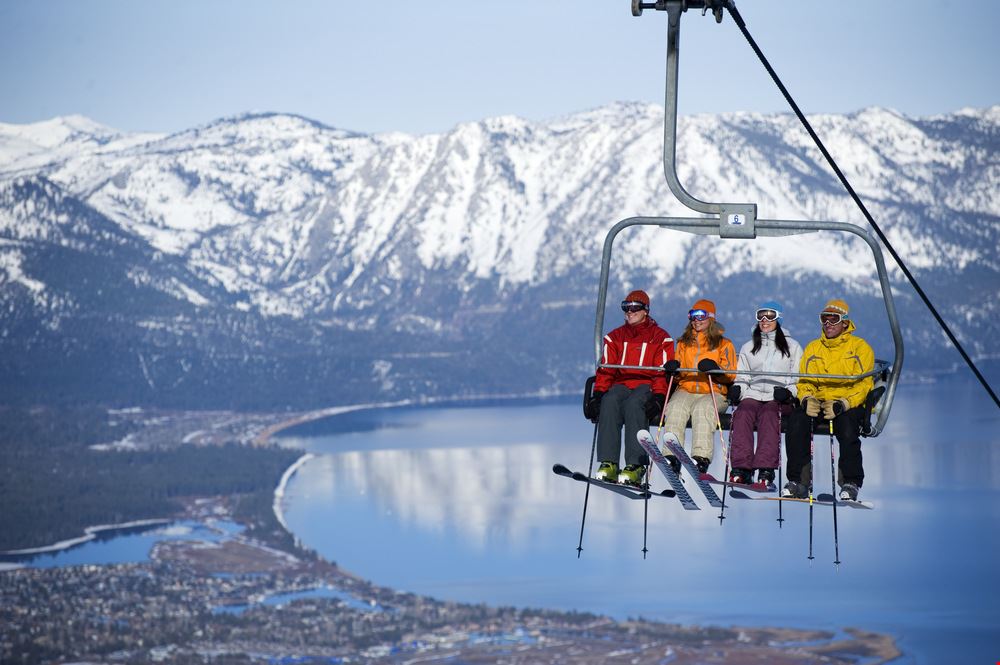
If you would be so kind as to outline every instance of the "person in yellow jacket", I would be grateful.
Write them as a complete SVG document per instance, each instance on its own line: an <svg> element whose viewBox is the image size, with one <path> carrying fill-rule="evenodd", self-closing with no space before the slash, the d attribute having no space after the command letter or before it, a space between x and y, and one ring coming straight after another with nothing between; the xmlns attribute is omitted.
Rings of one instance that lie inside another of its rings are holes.
<svg viewBox="0 0 1000 665"><path fill-rule="evenodd" d="M702 473L706 473L714 454L714 433L717 428L718 415L728 407L726 395L729 386L735 380L738 357L732 341L724 336L725 328L716 319L716 308L714 302L704 299L696 301L688 313L689 322L677 344L675 359L665 364L664 368L668 376L673 375L676 388L667 405L664 428L683 444L689 417L691 422L692 434L691 456ZM665 450L664 454L677 472L680 468L680 462ZM714 400L710 390L709 371L720 369L728 373L711 373ZM700 371L677 372L681 368Z"/></svg>
<svg viewBox="0 0 1000 665"><path fill-rule="evenodd" d="M833 422L833 430L839 444L840 496L842 500L856 500L864 479L860 434L864 416L864 401L874 385L871 375L860 378L814 378L800 377L797 383L797 394L801 404L786 420L787 482L781 496L800 498L808 496L808 487L801 475L810 463L810 438L816 417ZM874 367L874 353L867 341L853 335L856 326L849 316L849 307L843 299L829 300L820 313L822 336L808 344L803 352L799 374L842 375L854 377L871 372Z"/></svg>

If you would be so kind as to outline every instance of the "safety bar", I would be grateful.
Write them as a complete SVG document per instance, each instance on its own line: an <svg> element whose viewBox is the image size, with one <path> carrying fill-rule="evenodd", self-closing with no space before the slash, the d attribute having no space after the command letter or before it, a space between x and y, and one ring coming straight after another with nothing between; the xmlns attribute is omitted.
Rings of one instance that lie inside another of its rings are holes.
<svg viewBox="0 0 1000 665"><path fill-rule="evenodd" d="M798 373L792 372L770 372L761 370L723 369L703 371L696 368L679 368L675 371L682 373L699 373L723 375L736 374L743 376L765 376L799 378L839 379L850 380L858 380L869 377L876 377L890 368L890 362L882 360L875 360L875 369L861 374L854 375ZM606 364L600 363L597 368L618 369L626 369L644 371L662 371L663 367L647 366Z"/></svg>

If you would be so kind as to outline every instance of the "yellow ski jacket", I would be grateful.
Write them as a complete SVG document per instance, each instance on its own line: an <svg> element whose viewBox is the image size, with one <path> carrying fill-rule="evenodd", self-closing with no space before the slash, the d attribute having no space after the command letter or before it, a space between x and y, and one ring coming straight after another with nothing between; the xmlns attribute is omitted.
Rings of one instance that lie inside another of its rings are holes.
<svg viewBox="0 0 1000 665"><path fill-rule="evenodd" d="M799 372L805 374L859 375L871 371L874 367L874 352L866 341L852 334L855 329L854 321L849 321L848 329L833 339L828 339L821 333L821 337L810 342L803 352ZM874 384L873 378L869 376L862 379L835 379L799 378L797 385L797 394L800 399L811 396L824 401L828 400L847 399L851 408L861 406Z"/></svg>

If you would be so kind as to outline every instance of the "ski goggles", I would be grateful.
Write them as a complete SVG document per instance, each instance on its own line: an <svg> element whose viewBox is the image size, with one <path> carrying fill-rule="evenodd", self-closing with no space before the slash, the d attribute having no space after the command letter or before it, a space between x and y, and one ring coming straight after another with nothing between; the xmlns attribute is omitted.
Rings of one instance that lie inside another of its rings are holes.
<svg viewBox="0 0 1000 665"><path fill-rule="evenodd" d="M771 322L775 321L780 317L776 311L767 309L769 310L758 310L756 313L756 320L759 322L766 321Z"/></svg>
<svg viewBox="0 0 1000 665"><path fill-rule="evenodd" d="M830 324L835 325L840 323L847 318L847 317L839 313L831 312L822 312L819 317L822 324Z"/></svg>
<svg viewBox="0 0 1000 665"><path fill-rule="evenodd" d="M714 318L714 315L710 312L706 310L702 309L691 309L688 314L689 320L694 321L701 321L705 320L709 318Z"/></svg>
<svg viewBox="0 0 1000 665"><path fill-rule="evenodd" d="M623 312L632 313L645 310L647 309L647 306L643 303L636 301L621 301L621 308Z"/></svg>

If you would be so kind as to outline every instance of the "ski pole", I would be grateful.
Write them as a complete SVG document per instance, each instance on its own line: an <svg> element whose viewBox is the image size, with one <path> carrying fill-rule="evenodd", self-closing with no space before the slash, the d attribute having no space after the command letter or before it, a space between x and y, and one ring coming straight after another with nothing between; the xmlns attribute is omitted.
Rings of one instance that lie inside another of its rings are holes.
<svg viewBox="0 0 1000 665"><path fill-rule="evenodd" d="M782 456L781 452L782 448L781 420L781 404L779 404L777 412L778 424L778 430L779 446L778 455L779 459L778 472L778 483L779 493L782 486ZM783 505L783 501L778 501L779 513L777 520L779 523L779 529L782 528L784 519L782 511Z"/></svg>
<svg viewBox="0 0 1000 665"><path fill-rule="evenodd" d="M644 520L643 557L645 560L647 552L647 535L648 513L648 506L651 493L651 460L647 460L646 471L646 491L644 511ZM658 439L664 421L673 380L673 375L671 374L663 406L660 417L657 434ZM659 440L653 443L659 448Z"/></svg>
<svg viewBox="0 0 1000 665"><path fill-rule="evenodd" d="M668 387L663 409L662 408L660 419L657 428L657 434L655 444L659 450L660 443L660 439L664 425L673 382L675 377L671 373L668 383Z"/></svg>
<svg viewBox="0 0 1000 665"><path fill-rule="evenodd" d="M809 474L808 496L809 500L809 551L808 558L810 562L814 559L813 552L813 513L814 509L813 502L813 479L814 471L813 464L814 442L813 430L815 425L813 418L810 418L810 445Z"/></svg>
<svg viewBox="0 0 1000 665"><path fill-rule="evenodd" d="M651 460L647 459L645 488L646 492L644 499L644 532L642 553L645 560L648 551L647 546L648 520L648 507L651 494ZM671 374L665 399L663 408L661 412L657 435L659 436L659 430L662 428L665 417L668 402L673 381L673 375ZM657 441L653 443L659 448L659 442Z"/></svg>
<svg viewBox="0 0 1000 665"><path fill-rule="evenodd" d="M649 486L647 482L646 489L646 493L644 501L644 518L643 541L643 546L642 550L644 560L646 559L646 555L648 551L647 546L647 536L648 514L648 509L650 496Z"/></svg>
<svg viewBox="0 0 1000 665"><path fill-rule="evenodd" d="M724 456L724 468L722 502L719 518L721 526L725 518L724 514L726 497L728 490L729 456L728 446L726 444L723 430L721 426L721 418L718 410L713 381L709 373L708 378L718 430L720 435L720 443Z"/></svg>
<svg viewBox="0 0 1000 665"><path fill-rule="evenodd" d="M834 424L832 419L829 422L830 445L831 461L831 490L833 497L833 520L835 548L835 565L839 567L840 562L839 557L838 527L837 516L837 508L838 498L836 490L836 486L834 466Z"/></svg>
<svg viewBox="0 0 1000 665"><path fill-rule="evenodd" d="M579 541L577 549L578 553L578 558L580 558L582 551L582 543L588 503L589 498L590 482L586 483L585 498L584 502ZM588 468L588 478L591 477L593 470L593 464L596 448L596 442L598 431L598 423L595 423L594 430L590 461Z"/></svg>

